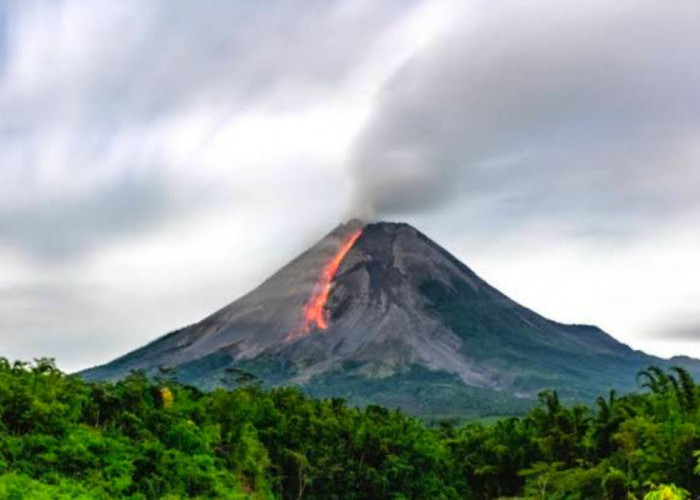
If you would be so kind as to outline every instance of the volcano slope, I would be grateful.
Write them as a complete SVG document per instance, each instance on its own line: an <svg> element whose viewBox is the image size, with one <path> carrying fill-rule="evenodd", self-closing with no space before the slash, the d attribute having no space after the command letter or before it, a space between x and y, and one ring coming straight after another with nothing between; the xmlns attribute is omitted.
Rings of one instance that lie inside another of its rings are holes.
<svg viewBox="0 0 700 500"><path fill-rule="evenodd" d="M200 322L171 333L112 362L81 373L87 380L116 380L137 369L153 375L169 367L181 382L207 389L234 384L235 373L248 372L268 386L297 385L310 395L343 397L358 405L372 403L401 408L412 414L437 417L459 417L518 413L530 405L539 391L551 387L570 400L587 400L612 388L624 391L633 390L636 372L654 363L663 367L673 363L629 348L594 326L559 324L518 304L479 278L473 271L426 236L407 224L381 222L366 225L357 220L341 225L254 290ZM697 361L679 358L677 363L699 373Z"/></svg>

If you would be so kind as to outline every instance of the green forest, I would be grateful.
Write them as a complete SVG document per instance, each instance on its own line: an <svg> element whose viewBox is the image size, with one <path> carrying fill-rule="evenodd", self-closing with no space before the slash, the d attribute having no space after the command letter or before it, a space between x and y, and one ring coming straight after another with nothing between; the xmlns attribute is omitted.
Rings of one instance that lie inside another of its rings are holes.
<svg viewBox="0 0 700 500"><path fill-rule="evenodd" d="M384 499L530 498L549 499L690 499L700 494L698 455L700 448L700 419L698 387L682 367L665 372L653 366L638 375L639 392L619 397L613 392L586 405L565 405L554 391L541 392L538 405L523 416L486 423L427 422L377 406L351 408L341 399L311 399L295 388L264 389L243 372L237 373L235 387L205 392L178 384L166 370L152 380L137 371L118 383L86 383L76 376L61 373L50 359L12 363L0 357L0 499L185 498L258 499Z"/></svg>

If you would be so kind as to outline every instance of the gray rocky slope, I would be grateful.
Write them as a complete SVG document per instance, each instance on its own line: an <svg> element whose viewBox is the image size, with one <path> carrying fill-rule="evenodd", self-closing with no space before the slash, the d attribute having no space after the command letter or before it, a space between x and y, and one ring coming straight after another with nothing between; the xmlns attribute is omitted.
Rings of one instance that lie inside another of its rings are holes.
<svg viewBox="0 0 700 500"><path fill-rule="evenodd" d="M251 372L268 385L298 385L313 395L346 397L356 404L381 403L419 414L451 416L519 411L543 388L555 388L568 398L585 399L613 388L632 390L636 372L650 364L669 365L664 361L631 349L594 326L560 324L545 318L509 299L426 236L407 224L350 222L338 227L251 292L198 323L176 331L107 364L82 372L86 380L118 379L139 368L153 375L162 367L172 368L180 380L206 389L228 383L232 366ZM324 308L329 324L325 330L313 326L304 332L304 310L317 285L324 267L358 228L362 233L340 264ZM683 363L697 374L698 363L690 359Z"/></svg>

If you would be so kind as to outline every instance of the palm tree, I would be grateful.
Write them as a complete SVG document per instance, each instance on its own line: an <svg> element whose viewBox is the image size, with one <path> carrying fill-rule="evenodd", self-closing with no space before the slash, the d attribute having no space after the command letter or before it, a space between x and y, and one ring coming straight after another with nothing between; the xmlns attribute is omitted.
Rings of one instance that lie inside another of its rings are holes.
<svg viewBox="0 0 700 500"><path fill-rule="evenodd" d="M607 401L604 397L600 396L596 399L596 404L599 409L599 420L603 422L608 422L614 410L616 399L616 392L614 389L610 390L609 395Z"/></svg>
<svg viewBox="0 0 700 500"><path fill-rule="evenodd" d="M598 415L595 422L595 429L594 434L596 450L600 457L608 457L613 446L612 437L619 425L624 419L617 410L617 402L615 389L610 391L607 399L600 395L596 400L596 404L599 409Z"/></svg>
<svg viewBox="0 0 700 500"><path fill-rule="evenodd" d="M674 366L670 369L677 374L678 380L673 384L676 396L681 407L686 413L690 413L696 410L697 406L696 386L694 380L687 370L679 366Z"/></svg>
<svg viewBox="0 0 700 500"><path fill-rule="evenodd" d="M538 394L538 398L540 402L546 409L548 417L551 423L554 419L554 418L561 408L558 395L556 391L548 389L543 391Z"/></svg>
<svg viewBox="0 0 700 500"><path fill-rule="evenodd" d="M655 376L648 370L642 370L637 373L636 379L638 387L649 389L653 393L659 393L659 385L657 381Z"/></svg>
<svg viewBox="0 0 700 500"><path fill-rule="evenodd" d="M663 394L667 392L672 384L671 379L663 370L657 366L651 366L637 373L637 382L640 387L649 389L652 393L659 394ZM642 379L646 379L644 382L640 383Z"/></svg>

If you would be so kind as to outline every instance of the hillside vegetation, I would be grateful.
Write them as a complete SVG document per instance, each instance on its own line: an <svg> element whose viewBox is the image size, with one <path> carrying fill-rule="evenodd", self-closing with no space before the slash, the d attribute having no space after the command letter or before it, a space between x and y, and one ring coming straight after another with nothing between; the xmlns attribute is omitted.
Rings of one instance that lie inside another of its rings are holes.
<svg viewBox="0 0 700 500"><path fill-rule="evenodd" d="M119 383L88 383L58 371L51 360L12 363L0 358L0 499L163 498L247 498L258 499L401 498L430 499L518 497L564 499L690 498L700 493L695 453L700 447L700 417L697 386L683 368L665 372L654 367L638 376L643 393L617 397L613 392L588 406L563 406L554 391L541 392L538 406L522 417L502 419L490 425L444 421L430 425L412 417L376 406L354 409L340 399L310 399L294 388L263 390L244 372L237 373L231 390L218 389L208 393L176 383L166 371L152 381L136 371Z"/></svg>

